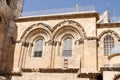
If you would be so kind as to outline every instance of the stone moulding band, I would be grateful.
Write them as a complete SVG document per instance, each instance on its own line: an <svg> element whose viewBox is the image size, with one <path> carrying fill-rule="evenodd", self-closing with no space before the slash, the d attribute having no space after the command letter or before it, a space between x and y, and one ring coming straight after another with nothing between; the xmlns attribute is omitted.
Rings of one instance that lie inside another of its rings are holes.
<svg viewBox="0 0 120 80"><path fill-rule="evenodd" d="M37 69L25 68L20 69L23 71L21 72L34 72L47 73L77 73L79 69L80 68L71 68L67 69L55 68L57 69L53 68L55 69L49 68L46 69L40 68Z"/></svg>

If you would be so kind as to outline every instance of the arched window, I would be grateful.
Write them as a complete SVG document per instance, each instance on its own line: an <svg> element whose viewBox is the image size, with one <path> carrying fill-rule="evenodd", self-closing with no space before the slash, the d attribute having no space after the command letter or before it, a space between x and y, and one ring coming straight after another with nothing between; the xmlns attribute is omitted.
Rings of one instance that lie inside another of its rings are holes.
<svg viewBox="0 0 120 80"><path fill-rule="evenodd" d="M36 41L34 49L34 57L42 57L43 47L43 40L39 39L41 40Z"/></svg>
<svg viewBox="0 0 120 80"><path fill-rule="evenodd" d="M72 39L70 38L66 38L63 42L63 52L62 56L67 57L73 56L72 55Z"/></svg>
<svg viewBox="0 0 120 80"><path fill-rule="evenodd" d="M114 46L114 40L112 36L110 35L106 35L104 39L104 55L109 55L109 54L111 50Z"/></svg>

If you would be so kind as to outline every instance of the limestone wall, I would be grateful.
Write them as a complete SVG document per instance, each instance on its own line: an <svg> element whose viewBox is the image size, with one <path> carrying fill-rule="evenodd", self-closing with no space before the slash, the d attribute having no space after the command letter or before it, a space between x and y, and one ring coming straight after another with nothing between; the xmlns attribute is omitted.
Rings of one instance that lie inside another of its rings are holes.
<svg viewBox="0 0 120 80"><path fill-rule="evenodd" d="M32 21L32 18L35 18L33 17L19 18L15 21L18 21L17 23L18 29L18 36L17 41L19 41L21 42L16 44L14 59L14 69L21 68L19 67L32 68L50 68L48 67L57 68L64 68L64 61L65 57L62 56L62 49L64 36L68 35L68 34L72 36L73 37L72 48L72 57L68 57L68 68L84 68L86 69L82 71L96 71L97 67L96 52L96 38L95 40L96 32L96 17L78 18L74 18L66 19L68 18L62 19L51 19L51 17L49 21L49 18L52 15L48 16L48 20L38 20ZM33 47L35 46L30 46L32 42L34 44L33 40L35 37L35 36L39 35L44 37L43 56L38 58L33 57ZM27 46L23 46L23 42L27 42L30 44ZM30 21L25 21L19 22L19 19L20 20L24 20L26 19L30 19ZM41 16L34 19L40 18L42 19ZM61 15L59 16L63 16L65 15ZM80 15L82 14L81 12ZM56 14L55 16L57 16Z"/></svg>

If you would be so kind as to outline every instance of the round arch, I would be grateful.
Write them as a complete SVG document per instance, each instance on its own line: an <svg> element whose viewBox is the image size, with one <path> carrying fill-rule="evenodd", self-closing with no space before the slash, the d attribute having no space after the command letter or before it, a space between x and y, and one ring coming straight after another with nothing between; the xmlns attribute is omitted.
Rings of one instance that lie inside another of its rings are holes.
<svg viewBox="0 0 120 80"><path fill-rule="evenodd" d="M98 37L98 40L100 40L104 35L109 33L112 34L117 37L118 41L120 41L120 35L116 32L112 30L107 30L103 31Z"/></svg>
<svg viewBox="0 0 120 80"><path fill-rule="evenodd" d="M59 35L66 34L64 35L69 34L73 36L73 37L77 37L78 39L82 37L83 39L86 35L84 28L77 22L72 20L66 20L64 21L63 21L59 23L53 27L53 39L56 39Z"/></svg>
<svg viewBox="0 0 120 80"><path fill-rule="evenodd" d="M20 40L21 40L25 41L28 37L29 36L30 38L30 35L34 35L40 33L42 33L43 35L43 33L50 37L52 33L51 32L52 30L50 26L46 24L42 23L35 23L37 24L33 24L26 29L22 34L20 38Z"/></svg>

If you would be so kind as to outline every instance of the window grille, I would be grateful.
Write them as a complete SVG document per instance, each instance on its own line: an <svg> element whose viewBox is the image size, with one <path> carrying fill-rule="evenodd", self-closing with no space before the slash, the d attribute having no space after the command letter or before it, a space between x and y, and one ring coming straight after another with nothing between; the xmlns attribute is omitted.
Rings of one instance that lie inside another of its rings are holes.
<svg viewBox="0 0 120 80"><path fill-rule="evenodd" d="M73 56L72 55L72 39L70 38L68 38L64 40L63 45L63 52L62 56L67 57Z"/></svg>
<svg viewBox="0 0 120 80"><path fill-rule="evenodd" d="M105 35L104 42L104 54L105 56L109 55L109 54L111 50L114 46L114 40L112 36L111 35L107 35L106 37Z"/></svg>
<svg viewBox="0 0 120 80"><path fill-rule="evenodd" d="M43 40L39 40L35 43L34 52L34 57L42 57L43 47Z"/></svg>

